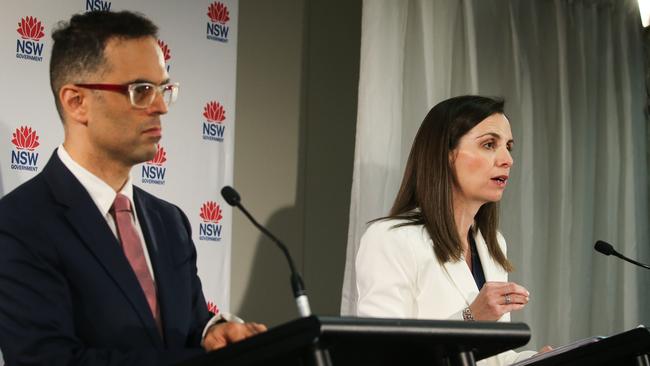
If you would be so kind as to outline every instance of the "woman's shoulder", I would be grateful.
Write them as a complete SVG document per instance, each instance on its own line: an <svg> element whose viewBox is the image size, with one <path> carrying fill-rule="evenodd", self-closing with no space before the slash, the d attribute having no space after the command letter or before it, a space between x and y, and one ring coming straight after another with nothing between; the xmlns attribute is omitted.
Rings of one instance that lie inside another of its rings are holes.
<svg viewBox="0 0 650 366"><path fill-rule="evenodd" d="M380 263L384 261L395 263L399 262L401 266L415 270L419 261L427 257L428 252L431 250L430 239L422 225L413 224L411 221L403 219L394 219L382 219L375 221L370 224L361 238L357 255L357 266L363 266L363 263L375 262Z"/></svg>
<svg viewBox="0 0 650 366"><path fill-rule="evenodd" d="M423 225L415 223L409 219L399 218L388 218L375 221L370 224L361 238L362 244L377 246L388 245L392 247L401 247L408 246L412 247L415 244L419 244L430 245L430 239Z"/></svg>
<svg viewBox="0 0 650 366"><path fill-rule="evenodd" d="M370 223L366 230L366 234L399 235L404 235L414 233L420 233L424 229L423 225L415 223L411 220L406 218L381 218L383 219L378 219Z"/></svg>

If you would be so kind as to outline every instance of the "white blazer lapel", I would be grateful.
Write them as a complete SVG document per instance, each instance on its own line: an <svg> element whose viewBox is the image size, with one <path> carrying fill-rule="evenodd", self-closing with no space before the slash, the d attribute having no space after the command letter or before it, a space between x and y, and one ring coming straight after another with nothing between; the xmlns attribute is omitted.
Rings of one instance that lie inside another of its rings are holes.
<svg viewBox="0 0 650 366"><path fill-rule="evenodd" d="M486 282L503 282L507 281L507 273L491 256L488 250L486 242L481 233L478 230L475 239L477 250L482 266L485 277Z"/></svg>
<svg viewBox="0 0 650 366"><path fill-rule="evenodd" d="M447 262L443 264L443 266L450 280L455 286L461 295L469 305L473 302L479 291L469 268L463 258L459 261L455 262Z"/></svg>

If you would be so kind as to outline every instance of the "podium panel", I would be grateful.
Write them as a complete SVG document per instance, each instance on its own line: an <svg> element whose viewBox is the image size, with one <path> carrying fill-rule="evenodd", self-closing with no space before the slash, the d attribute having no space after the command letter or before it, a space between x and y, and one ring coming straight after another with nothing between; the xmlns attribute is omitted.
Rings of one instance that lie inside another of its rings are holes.
<svg viewBox="0 0 650 366"><path fill-rule="evenodd" d="M403 364L416 365L473 365L475 360L479 360L526 344L530 338L530 330L526 324L518 323L445 321L402 319L387 319L344 317L320 317L312 316L295 320L271 329L267 332L219 350L180 364L182 366L236 365L240 366L277 364L309 366L314 365L354 366L371 365L375 366Z"/></svg>

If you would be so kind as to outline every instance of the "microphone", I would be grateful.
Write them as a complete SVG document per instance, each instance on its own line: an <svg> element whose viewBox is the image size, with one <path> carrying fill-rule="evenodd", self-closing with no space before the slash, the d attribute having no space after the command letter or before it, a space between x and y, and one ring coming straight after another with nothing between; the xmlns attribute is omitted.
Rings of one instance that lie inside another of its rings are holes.
<svg viewBox="0 0 650 366"><path fill-rule="evenodd" d="M594 244L594 249L598 252L608 256L613 255L638 266L648 269L650 269L650 266L644 264L631 259L624 256L616 251L610 243L599 240Z"/></svg>
<svg viewBox="0 0 650 366"><path fill-rule="evenodd" d="M309 303L302 279L299 273L296 271L294 263L290 254L286 246L270 232L264 227L258 223L244 207L241 203L241 197L235 189L229 186L224 186L221 191L221 195L229 205L239 208L250 221L257 228L265 235L269 238L282 250L288 262L291 273L291 283L298 311L301 317L307 317L311 315L311 311Z"/></svg>
<svg viewBox="0 0 650 366"><path fill-rule="evenodd" d="M222 196L230 206L237 206L239 205L241 200L240 196L237 191L235 191L233 187L228 186L224 186L221 191Z"/></svg>

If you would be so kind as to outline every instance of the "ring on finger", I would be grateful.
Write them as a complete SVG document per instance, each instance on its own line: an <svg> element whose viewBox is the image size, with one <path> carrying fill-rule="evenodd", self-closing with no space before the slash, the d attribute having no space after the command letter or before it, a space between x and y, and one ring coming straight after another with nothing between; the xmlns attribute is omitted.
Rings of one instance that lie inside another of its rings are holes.
<svg viewBox="0 0 650 366"><path fill-rule="evenodd" d="M504 296L505 300L505 305L509 305L511 303L511 299L509 294L505 294Z"/></svg>

